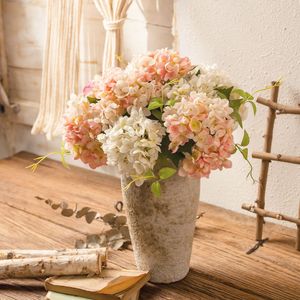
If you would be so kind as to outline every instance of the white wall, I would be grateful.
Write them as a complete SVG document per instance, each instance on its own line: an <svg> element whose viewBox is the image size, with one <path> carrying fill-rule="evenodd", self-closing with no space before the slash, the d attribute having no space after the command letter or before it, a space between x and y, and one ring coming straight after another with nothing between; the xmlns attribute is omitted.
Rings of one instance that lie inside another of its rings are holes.
<svg viewBox="0 0 300 300"><path fill-rule="evenodd" d="M271 80L283 79L283 84L280 90L280 102L296 105L300 102L300 2L296 0L268 0L260 1L246 0L242 1L228 0L176 0L175 5L177 41L178 49L184 54L190 57L194 63L215 64L227 71L231 78L242 87L252 92L268 85ZM241 211L240 207L243 202L253 202L256 198L257 185L252 185L251 180L244 179L249 169L247 165L237 153L233 160L233 168L222 172L216 171L209 180L202 179L201 196L202 200L234 210ZM300 166L273 162L270 167L266 201L268 209L296 216L300 199ZM277 116L273 146L273 152L300 155L300 116L286 116ZM246 126L251 136L250 150L262 150L263 140L262 138L266 124L267 109L259 105L257 116L248 119ZM252 159L255 170L255 175L258 179L260 162ZM259 94L268 97L269 92L264 92ZM236 133L237 141L242 133Z"/></svg>

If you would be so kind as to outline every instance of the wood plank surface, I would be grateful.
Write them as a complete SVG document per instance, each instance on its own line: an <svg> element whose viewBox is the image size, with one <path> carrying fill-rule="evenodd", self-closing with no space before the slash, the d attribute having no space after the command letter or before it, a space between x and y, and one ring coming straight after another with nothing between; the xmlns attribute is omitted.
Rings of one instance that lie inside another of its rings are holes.
<svg viewBox="0 0 300 300"><path fill-rule="evenodd" d="M255 219L201 202L201 210L206 212L197 223L194 241L190 272L184 280L170 285L148 284L142 289L140 300L161 299L172 300L195 299L274 299L279 300L300 299L300 254L294 248L295 230L274 224L266 224L265 236L271 238L266 244L250 255L246 255L246 251L254 245ZM103 227L98 221L88 225L83 221L73 218L65 218L42 202L37 200L35 196L50 198L55 201L66 201L73 205L77 204L81 207L88 205L101 213L112 212L115 202L121 199L120 185L118 179L74 167L70 170L64 168L57 162L49 160L34 173L24 168L33 160L34 154L21 153L11 158L0 161L0 248L32 248L39 249L73 247L76 239L83 238L88 233L96 233L101 231ZM42 299L46 293L43 287L43 279L37 280L0 280L0 300L22 299ZM135 268L132 250L111 251L108 264L129 268Z"/></svg>

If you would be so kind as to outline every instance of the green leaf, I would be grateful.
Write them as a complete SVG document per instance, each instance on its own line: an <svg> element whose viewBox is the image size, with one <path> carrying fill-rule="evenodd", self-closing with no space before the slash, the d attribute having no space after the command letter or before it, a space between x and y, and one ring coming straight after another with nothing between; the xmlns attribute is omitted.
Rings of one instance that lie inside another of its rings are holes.
<svg viewBox="0 0 300 300"><path fill-rule="evenodd" d="M177 171L176 169L168 167L164 167L159 170L159 175L160 179L165 180L163 179L167 179L174 175Z"/></svg>
<svg viewBox="0 0 300 300"><path fill-rule="evenodd" d="M234 109L236 110L240 110L239 109L242 103L243 99L239 99L235 100L230 100L229 102L229 106Z"/></svg>
<svg viewBox="0 0 300 300"><path fill-rule="evenodd" d="M245 148L241 150L242 154L245 160L246 159L247 161L248 157L248 150L249 149Z"/></svg>
<svg viewBox="0 0 300 300"><path fill-rule="evenodd" d="M161 194L161 189L160 182L158 181L154 181L151 185L151 192L157 197L159 197Z"/></svg>
<svg viewBox="0 0 300 300"><path fill-rule="evenodd" d="M218 96L222 99L228 99L228 100L230 99L230 95L233 89L233 86L228 88L224 87L218 87L214 89L218 92Z"/></svg>
<svg viewBox="0 0 300 300"><path fill-rule="evenodd" d="M152 170L149 170L143 174L143 177L155 177L155 175Z"/></svg>
<svg viewBox="0 0 300 300"><path fill-rule="evenodd" d="M180 161L185 158L184 154L179 151L181 151L181 147L179 147L178 151L175 153L173 153L168 149L170 142L168 135L165 135L163 138L161 145L161 152L173 163L176 168L178 168L179 164ZM189 144L188 142L187 144Z"/></svg>
<svg viewBox="0 0 300 300"><path fill-rule="evenodd" d="M167 101L166 105L170 106L174 106L177 101L176 99L169 99L171 100Z"/></svg>
<svg viewBox="0 0 300 300"><path fill-rule="evenodd" d="M248 100L252 100L255 98L252 95L245 91L241 89L235 88L233 91L233 92L238 94L239 95L244 99Z"/></svg>
<svg viewBox="0 0 300 300"><path fill-rule="evenodd" d="M150 102L148 106L148 107L149 110L153 110L159 108L161 108L163 106L163 102L162 98L153 98Z"/></svg>
<svg viewBox="0 0 300 300"><path fill-rule="evenodd" d="M255 114L256 116L257 109L256 104L254 102L250 101L247 103L250 103L252 106L254 116Z"/></svg>
<svg viewBox="0 0 300 300"><path fill-rule="evenodd" d="M97 99L93 97L89 97L89 95L87 98L90 103L97 103Z"/></svg>
<svg viewBox="0 0 300 300"><path fill-rule="evenodd" d="M232 118L237 121L241 128L243 128L242 120L240 114L236 111L234 111L231 115Z"/></svg>
<svg viewBox="0 0 300 300"><path fill-rule="evenodd" d="M250 141L249 135L246 130L244 130L244 134L241 144L241 146L245 146L244 147L248 145Z"/></svg>
<svg viewBox="0 0 300 300"><path fill-rule="evenodd" d="M156 110L152 110L151 112L154 117L160 121L162 120L162 112L160 110L154 109Z"/></svg>

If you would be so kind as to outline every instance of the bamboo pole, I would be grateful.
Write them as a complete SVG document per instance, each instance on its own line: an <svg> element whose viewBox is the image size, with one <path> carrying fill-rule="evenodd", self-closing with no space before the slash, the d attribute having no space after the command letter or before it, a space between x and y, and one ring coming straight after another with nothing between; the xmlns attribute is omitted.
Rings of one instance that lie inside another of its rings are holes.
<svg viewBox="0 0 300 300"><path fill-rule="evenodd" d="M256 101L261 104L278 111L277 114L300 114L300 107L284 105L282 104L275 103L262 97L258 97Z"/></svg>
<svg viewBox="0 0 300 300"><path fill-rule="evenodd" d="M258 208L264 209L265 205L265 196L267 180L269 166L270 160L262 160L260 173L259 180L258 195L256 201ZM269 108L269 111L267 121L267 127L266 132L264 138L265 138L264 147L264 152L271 152L271 148L273 135L274 122L276 117L275 110ZM262 238L263 227L264 221L263 217L257 214L256 229L256 240L261 240ZM278 98L279 88L273 80L272 85L270 101L276 103Z"/></svg>
<svg viewBox="0 0 300 300"><path fill-rule="evenodd" d="M300 218L291 217L289 216L274 212L259 208L254 205L250 204L244 204L246 203L242 204L242 209L244 209L256 214L257 216L264 217L268 217L279 220L282 220L294 223L298 226L300 226Z"/></svg>
<svg viewBox="0 0 300 300"><path fill-rule="evenodd" d="M300 225L297 225L297 229L296 244L296 250L300 251ZM298 216L300 222L300 201L299 203Z"/></svg>
<svg viewBox="0 0 300 300"><path fill-rule="evenodd" d="M291 163L296 164L300 164L300 156L291 156L280 154L276 154L264 152L253 152L252 155L253 158L256 158L265 160L269 160L269 161L273 160L283 162Z"/></svg>
<svg viewBox="0 0 300 300"><path fill-rule="evenodd" d="M69 255L80 255L95 254L99 254L103 266L104 265L106 264L107 256L107 248L102 247L104 248L82 249L71 249L49 250L44 250L20 249L16 249L0 250L0 262L1 260L10 259L19 259L27 258L46 257L56 256Z"/></svg>
<svg viewBox="0 0 300 300"><path fill-rule="evenodd" d="M58 256L17 259L0 260L0 279L15 278L27 278L62 275L82 275L95 274L100 275L102 263L101 260L101 255L94 253L95 254L81 255L64 255Z"/></svg>

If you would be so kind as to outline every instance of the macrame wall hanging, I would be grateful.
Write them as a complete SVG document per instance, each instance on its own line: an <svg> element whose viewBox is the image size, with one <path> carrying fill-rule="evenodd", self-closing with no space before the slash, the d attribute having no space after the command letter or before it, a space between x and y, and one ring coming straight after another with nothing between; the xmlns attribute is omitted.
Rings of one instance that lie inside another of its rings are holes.
<svg viewBox="0 0 300 300"><path fill-rule="evenodd" d="M67 100L72 92L77 92L79 61L79 39L80 25L82 6L82 0L48 0L47 11L47 31L44 52L42 78L40 106L39 113L32 130L32 134L41 133L45 133L49 141L54 136L61 134L61 121Z"/></svg>

